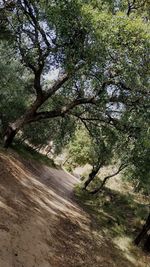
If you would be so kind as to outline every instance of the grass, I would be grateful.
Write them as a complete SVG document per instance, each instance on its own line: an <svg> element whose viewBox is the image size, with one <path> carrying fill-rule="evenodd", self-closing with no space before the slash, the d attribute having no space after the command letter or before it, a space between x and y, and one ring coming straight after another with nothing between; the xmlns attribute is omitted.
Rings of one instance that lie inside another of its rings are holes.
<svg viewBox="0 0 150 267"><path fill-rule="evenodd" d="M42 154L38 152L34 149L26 144L20 143L16 141L11 145L12 150L13 149L14 150L20 155L24 158L26 159L38 161L39 163L44 164L50 167L55 167L56 169L56 166L53 160L49 158L45 155Z"/></svg>
<svg viewBox="0 0 150 267"><path fill-rule="evenodd" d="M146 204L138 203L134 198L132 194L123 194L117 191L112 190L106 187L101 194L97 195L91 195L87 192L82 190L80 186L76 186L75 193L77 200L88 213L93 217L94 217L97 222L98 227L108 233L112 237L122 236L125 235L131 237L133 240L137 234L140 230L143 222L148 214L148 208Z"/></svg>

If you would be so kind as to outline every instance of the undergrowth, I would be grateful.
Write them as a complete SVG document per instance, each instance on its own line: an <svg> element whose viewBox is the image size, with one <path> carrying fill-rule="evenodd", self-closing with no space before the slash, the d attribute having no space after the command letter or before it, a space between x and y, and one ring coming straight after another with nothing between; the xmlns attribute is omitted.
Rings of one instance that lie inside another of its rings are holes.
<svg viewBox="0 0 150 267"><path fill-rule="evenodd" d="M37 161L42 164L44 164L50 167L55 167L55 168L57 167L52 159L48 158L47 156L40 153L34 149L30 146L26 144L18 142L19 141L15 141L11 146L10 148L17 152L17 153L25 159L29 160L33 160ZM1 148L1 150L2 150L4 151L5 150Z"/></svg>
<svg viewBox="0 0 150 267"><path fill-rule="evenodd" d="M75 189L75 193L77 200L82 206L91 216L95 218L98 227L103 230L109 234L113 237L124 235L130 236L131 238L135 238L136 235L140 230L144 221L148 214L148 208L147 204L142 203L135 201L134 197L131 193L123 194L117 191L112 190L108 188L104 188L100 194L94 195L90 195L87 191L83 191L79 185Z"/></svg>

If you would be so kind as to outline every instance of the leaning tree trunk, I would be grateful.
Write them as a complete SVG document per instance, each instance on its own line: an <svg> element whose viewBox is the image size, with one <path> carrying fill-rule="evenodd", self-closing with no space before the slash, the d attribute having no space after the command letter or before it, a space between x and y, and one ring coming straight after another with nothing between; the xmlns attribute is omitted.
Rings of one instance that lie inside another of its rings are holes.
<svg viewBox="0 0 150 267"><path fill-rule="evenodd" d="M15 129L10 125L9 125L6 130L4 134L4 148L8 148L11 144L14 138L17 133L17 130Z"/></svg>
<svg viewBox="0 0 150 267"><path fill-rule="evenodd" d="M144 250L148 252L150 252L150 236L149 234L144 244Z"/></svg>
<svg viewBox="0 0 150 267"><path fill-rule="evenodd" d="M136 238L135 238L134 242L136 246L137 244L137 247L140 243L145 237L150 229L150 213L146 221L146 222L143 227L143 228ZM148 239L147 243L145 243L146 247L147 245L148 244L150 240Z"/></svg>
<svg viewBox="0 0 150 267"><path fill-rule="evenodd" d="M27 121L25 117L24 116L14 122L9 124L4 134L4 147L7 148L9 147L14 139L14 138L18 132L23 126L23 125L27 123Z"/></svg>
<svg viewBox="0 0 150 267"><path fill-rule="evenodd" d="M117 171L114 173L105 177L104 178L100 186L89 193L91 194L95 194L102 191L105 185L109 179L115 176L121 172L124 168L126 168L127 165L125 164L121 164Z"/></svg>
<svg viewBox="0 0 150 267"><path fill-rule="evenodd" d="M95 194L102 191L108 179L114 176L113 174L113 176L111 175L106 177L105 177L100 186L100 187L97 188L90 192L90 194L94 195Z"/></svg>
<svg viewBox="0 0 150 267"><path fill-rule="evenodd" d="M94 168L94 166L90 174L89 175L87 180L85 181L83 186L83 190L86 190L87 186L92 182L99 171L102 166L102 163L100 164Z"/></svg>
<svg viewBox="0 0 150 267"><path fill-rule="evenodd" d="M40 82L41 77L44 66L44 65L40 63L38 70L37 71L35 67L34 70L34 75L35 73L34 82L34 88L36 92L36 98L34 102L25 113L22 117L17 120L9 125L6 130L4 136L4 147L9 147L18 131L26 124L37 121L42 120L40 119L52 118L64 115L66 113L77 105L85 103L89 103L89 99L85 101L86 100L79 101L75 100L66 107L58 109L59 110L55 109L50 112L41 112L37 113L38 108L42 106L42 104L50 98L69 78L71 76L67 74L64 74L58 78L54 84L47 90L47 92L43 91ZM44 59L45 62L45 57L40 60Z"/></svg>
<svg viewBox="0 0 150 267"><path fill-rule="evenodd" d="M41 106L42 100L37 98L33 104L32 103L31 107L25 112L26 113L14 122L9 124L4 134L4 147L7 148L10 146L14 138L20 129L22 129L24 125L33 122L36 114L37 109Z"/></svg>

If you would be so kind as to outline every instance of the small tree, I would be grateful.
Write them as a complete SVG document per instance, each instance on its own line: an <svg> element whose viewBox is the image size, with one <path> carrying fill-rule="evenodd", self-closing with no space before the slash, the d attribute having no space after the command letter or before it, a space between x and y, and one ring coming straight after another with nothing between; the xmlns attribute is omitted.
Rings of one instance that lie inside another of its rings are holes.
<svg viewBox="0 0 150 267"><path fill-rule="evenodd" d="M89 184L90 184L97 174L99 172L100 168L104 166L109 164L112 159L113 153L113 148L115 144L116 140L115 132L108 128L104 127L93 127L87 128L87 124L85 129L85 127L79 127L79 128L76 132L74 137L69 144L68 151L70 160L75 164L79 165L83 165L87 163L88 163L92 166L92 170L88 177L84 183L84 187L82 188L86 189Z"/></svg>

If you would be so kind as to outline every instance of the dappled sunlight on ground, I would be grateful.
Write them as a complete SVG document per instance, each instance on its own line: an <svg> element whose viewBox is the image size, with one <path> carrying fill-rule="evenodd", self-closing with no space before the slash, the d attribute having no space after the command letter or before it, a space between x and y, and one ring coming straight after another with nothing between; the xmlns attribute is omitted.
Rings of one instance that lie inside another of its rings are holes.
<svg viewBox="0 0 150 267"><path fill-rule="evenodd" d="M10 152L4 153L0 152L0 211L1 215L0 220L0 238L2 241L0 245L0 267L78 267L82 266L89 267L141 267L138 263L135 264L134 260L126 255L126 251L107 236L103 230L98 230L98 225L92 217L77 204L73 192L74 185L79 181L62 170L55 169L42 165L33 161L20 159L14 152ZM143 267L149 267L145 265L141 266Z"/></svg>
<svg viewBox="0 0 150 267"><path fill-rule="evenodd" d="M132 262L134 264L136 264L137 260L135 258L133 254L132 255L130 250L132 245L132 239L128 237L124 236L123 236L121 237L114 238L114 240L113 240L116 245L125 253L123 254L127 256L125 257ZM140 262L139 265L140 267Z"/></svg>

